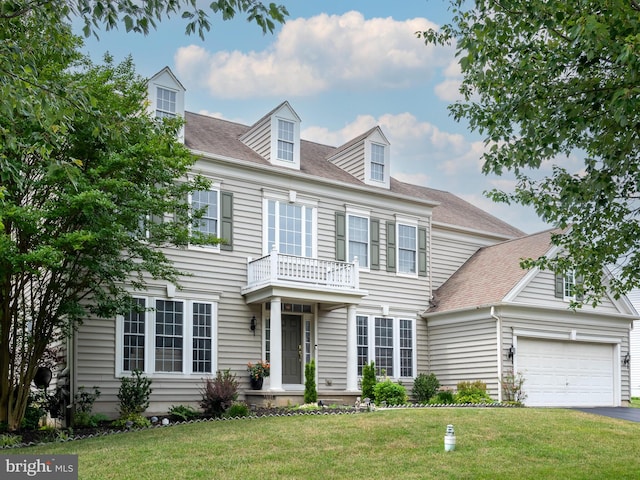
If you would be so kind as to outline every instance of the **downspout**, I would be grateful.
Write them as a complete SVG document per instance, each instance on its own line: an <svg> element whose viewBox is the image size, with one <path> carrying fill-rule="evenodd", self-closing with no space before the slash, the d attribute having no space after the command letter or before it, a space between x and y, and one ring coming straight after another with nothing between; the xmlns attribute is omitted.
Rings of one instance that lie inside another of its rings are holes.
<svg viewBox="0 0 640 480"><path fill-rule="evenodd" d="M490 316L496 320L496 324L497 362L498 386L498 401L502 402L503 398L502 385L503 370L502 347L502 341L501 337L502 333L502 322L500 317L495 314L495 307L491 305Z"/></svg>

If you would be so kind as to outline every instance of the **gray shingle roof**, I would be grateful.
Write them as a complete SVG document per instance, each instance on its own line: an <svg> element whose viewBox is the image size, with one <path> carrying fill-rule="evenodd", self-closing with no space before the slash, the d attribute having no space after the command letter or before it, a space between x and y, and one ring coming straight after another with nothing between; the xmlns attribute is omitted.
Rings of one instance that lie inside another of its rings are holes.
<svg viewBox="0 0 640 480"><path fill-rule="evenodd" d="M520 260L526 258L538 258L546 254L551 248L551 234L561 232L558 230L549 230L507 241L491 246L481 248L434 293L433 306L428 310L431 313L470 308L500 303L527 273L520 265Z"/></svg>
<svg viewBox="0 0 640 480"><path fill-rule="evenodd" d="M433 211L433 222L491 233L509 238L525 235L522 231L514 227L448 192L410 184L391 178L390 192L418 199L440 203ZM241 124L194 113L185 112L185 145L190 149L231 158L244 160L263 165L270 163L238 139L251 127ZM300 172L312 176L373 189L380 188L367 186L361 181L340 168L328 160L339 148L308 141L301 139L301 161ZM273 166L274 169L285 168ZM362 135L368 135L372 130Z"/></svg>

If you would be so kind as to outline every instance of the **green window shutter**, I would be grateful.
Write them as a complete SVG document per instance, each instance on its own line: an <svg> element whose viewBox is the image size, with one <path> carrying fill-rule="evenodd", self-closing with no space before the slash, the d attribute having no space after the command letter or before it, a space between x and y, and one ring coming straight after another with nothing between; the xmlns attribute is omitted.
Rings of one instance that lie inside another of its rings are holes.
<svg viewBox="0 0 640 480"><path fill-rule="evenodd" d="M370 249L371 250L370 257L370 270L380 270L380 221L377 219L370 219L370 236L371 240Z"/></svg>
<svg viewBox="0 0 640 480"><path fill-rule="evenodd" d="M386 233L387 241L386 245L387 257L387 271L392 272L396 272L396 227L395 222L389 221L386 224Z"/></svg>
<svg viewBox="0 0 640 480"><path fill-rule="evenodd" d="M556 273L555 278L555 297L558 298L562 299L564 296L564 276L561 274Z"/></svg>
<svg viewBox="0 0 640 480"><path fill-rule="evenodd" d="M428 275L427 266L427 228L418 228L418 271L419 275L424 277Z"/></svg>
<svg viewBox="0 0 640 480"><path fill-rule="evenodd" d="M346 261L346 218L345 213L341 212L335 212L335 237L336 261Z"/></svg>
<svg viewBox="0 0 640 480"><path fill-rule="evenodd" d="M233 193L222 191L221 194L221 206L220 210L221 214L220 237L226 242L220 244L221 250L233 251Z"/></svg>

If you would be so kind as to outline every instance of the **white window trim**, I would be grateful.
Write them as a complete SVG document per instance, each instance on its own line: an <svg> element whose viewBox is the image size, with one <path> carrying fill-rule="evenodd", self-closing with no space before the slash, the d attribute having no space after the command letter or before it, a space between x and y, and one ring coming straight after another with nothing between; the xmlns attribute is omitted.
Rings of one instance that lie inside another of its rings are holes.
<svg viewBox="0 0 640 480"><path fill-rule="evenodd" d="M270 163L273 165L300 170L300 123L298 119L292 116L283 115L281 111L281 114L276 114L271 117L271 136L270 159ZM282 120L293 124L293 161L278 159L278 142L279 138L278 125L278 120Z"/></svg>
<svg viewBox="0 0 640 480"><path fill-rule="evenodd" d="M216 191L218 196L217 209L217 229L216 236L220 239L221 219L221 181L210 179L211 183L208 191ZM197 245L189 244L189 250L200 251L213 252L220 253L220 244L214 245ZM188 195L189 210L191 215L193 202L192 201L193 194L191 191Z"/></svg>
<svg viewBox="0 0 640 480"><path fill-rule="evenodd" d="M218 299L180 298L134 296L145 300L147 308L153 308L144 312L145 324L145 345L144 358L145 368L143 372L148 378L200 378L205 375L213 375L217 371L218 335ZM183 345L182 359L183 363L182 372L155 372L155 365L155 308L156 300L182 302L184 306ZM193 372L193 303L211 304L212 323L211 328L211 341L212 349L211 372ZM118 378L130 376L131 372L123 369L123 348L124 326L124 316L118 315L116 319L116 341L115 376Z"/></svg>
<svg viewBox="0 0 640 480"><path fill-rule="evenodd" d="M377 141L369 139L366 139L364 143L364 154L365 176L364 182L368 185L375 186L379 186L388 189L390 188L390 145L387 144L381 141ZM372 146L373 144L381 146L384 148L384 173L382 181L372 179Z"/></svg>
<svg viewBox="0 0 640 480"><path fill-rule="evenodd" d="M359 258L359 269L362 271L369 271L371 262L371 225L370 210L359 207L347 206L345 211L346 217L346 235L347 261L349 261L350 255L349 244L350 246L349 229L349 217L352 216L366 218L368 225L367 252L368 264L364 266Z"/></svg>
<svg viewBox="0 0 640 480"><path fill-rule="evenodd" d="M268 231L269 227L268 210L268 203L270 200L282 203L292 203L292 204L311 208L312 212L311 222L313 231L311 237L312 244L311 245L312 254L310 258L317 258L318 246L318 201L309 197L301 196L292 190L288 192L280 192L263 190L263 234L262 232L263 255L268 255L272 249L269 244Z"/></svg>
<svg viewBox="0 0 640 480"><path fill-rule="evenodd" d="M563 300L566 302L571 302L576 300L575 287L576 289L576 276L574 270L570 270L570 271L564 274L562 279L563 291ZM572 281L573 289L574 293L571 295L567 295L568 274L572 275Z"/></svg>
<svg viewBox="0 0 640 480"><path fill-rule="evenodd" d="M157 116L157 112L161 112L164 114L169 114L173 118L177 118L180 114L179 105L180 107L180 91L163 85L156 84L155 95L155 112L156 118L162 118ZM168 110L160 108L158 100L159 89L165 90L171 92L175 94L175 110L173 111Z"/></svg>
<svg viewBox="0 0 640 480"><path fill-rule="evenodd" d="M417 351L416 328L416 319L402 316L398 317L387 315L387 316L376 314L367 315L358 313L356 316L367 317L368 349L368 359L367 364L376 359L375 344L375 319L378 318L392 319L393 345L393 358L394 375L388 377L395 381L415 378L417 374ZM401 369L400 358L400 320L407 320L411 321L412 340L412 369L413 375L409 377L400 376ZM354 341L357 341L357 337Z"/></svg>

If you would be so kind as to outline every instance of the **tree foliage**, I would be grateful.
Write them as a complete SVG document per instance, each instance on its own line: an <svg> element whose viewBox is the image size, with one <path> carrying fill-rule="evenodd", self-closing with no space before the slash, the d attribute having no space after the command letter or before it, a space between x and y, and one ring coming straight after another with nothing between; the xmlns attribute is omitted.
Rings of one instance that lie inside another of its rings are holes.
<svg viewBox="0 0 640 480"><path fill-rule="evenodd" d="M562 229L552 240L565 253L555 258L530 259L522 264L563 272L574 268L576 275L584 278L584 300L596 306L608 287L616 297L640 285L640 223L638 219L640 176L640 4L635 0L580 0L576 2L549 2L541 0L483 1L451 0L453 21L440 29L420 33L427 43L443 44L455 42L463 77L460 89L463 99L449 107L454 118L468 121L471 128L484 136L488 148L484 156L483 172L498 174L509 171L517 176L515 193L489 192L494 200L531 205L543 220ZM584 158L584 166L570 170L567 165L569 157ZM541 176L540 167L553 164L552 174ZM602 278L602 266L610 266L612 278Z"/></svg>
<svg viewBox="0 0 640 480"><path fill-rule="evenodd" d="M201 177L185 178L195 158L176 140L181 121L159 123L145 114L146 82L135 74L131 59L115 66L107 56L104 66L93 65L73 52L77 41L68 32L60 51L69 46L68 55L39 56L40 84L74 91L72 99L64 95L51 95L54 110L43 97L43 88L23 88L21 100L35 107L23 109L20 102L14 104L9 115L0 118L0 131L4 133L0 148L2 196L0 207L0 420L15 429L25 410L30 384L47 346L68 334L80 320L88 316L110 317L129 308L130 292L124 287L125 283L137 290L153 279L178 283L179 273L163 252L163 247L214 242L218 239L193 235L189 229L193 218L185 201L189 191L206 189L208 184Z"/></svg>

